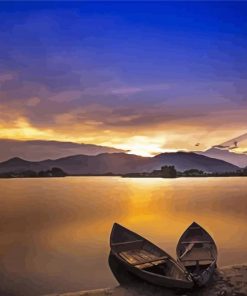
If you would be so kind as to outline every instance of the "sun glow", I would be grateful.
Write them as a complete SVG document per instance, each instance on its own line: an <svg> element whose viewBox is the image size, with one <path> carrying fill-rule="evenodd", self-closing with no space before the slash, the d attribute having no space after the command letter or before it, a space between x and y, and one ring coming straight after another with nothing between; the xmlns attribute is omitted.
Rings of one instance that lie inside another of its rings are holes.
<svg viewBox="0 0 247 296"><path fill-rule="evenodd" d="M16 120L7 125L5 121L0 119L0 138L3 139L28 140L45 140L66 141L78 143L92 144L122 149L128 153L147 157L153 156L165 152L174 152L180 150L189 151L193 151L194 146L193 145L194 142L185 142L185 138L189 138L190 134L189 134L182 138L181 133L177 133L176 136L166 133L167 134L157 132L153 135L149 134L145 136L141 135L132 136L132 134L129 135L127 130L125 134L121 134L114 131L110 131L107 133L100 133L89 130L89 132L81 133L81 127L76 126L74 129L60 128L55 129L54 126L50 128L46 127L33 126L31 122L29 122L27 118L16 116ZM237 153L242 154L247 152L247 140L246 138L236 141L236 146L229 150L233 153ZM217 137L211 137L207 146L210 147L210 144L217 142ZM202 150L205 145L200 145L198 149ZM229 144L234 145L234 141L232 139ZM185 147L185 145L191 145L191 147Z"/></svg>
<svg viewBox="0 0 247 296"><path fill-rule="evenodd" d="M83 140L84 144L88 142L86 138L84 139L78 138L76 134L75 136L56 132L52 129L42 129L32 126L30 122L24 117L19 117L11 126L7 126L3 123L0 123L0 138L5 139L28 140L49 140L66 141L70 141L79 143ZM108 146L122 149L126 151L130 154L134 154L142 156L151 156L155 155L164 151L163 147L165 142L163 136L162 138L157 136L152 137L142 136L136 136L128 138L122 139L115 136L115 140L119 143L107 142L103 143L100 141L94 141L95 144Z"/></svg>
<svg viewBox="0 0 247 296"><path fill-rule="evenodd" d="M0 122L0 138L3 139L27 140L45 140L50 141L48 140L63 141L69 141L77 143L80 143L82 139L76 136L60 133L50 128L38 128L31 125L27 119L23 117L19 117L11 126L7 126L4 124Z"/></svg>
<svg viewBox="0 0 247 296"><path fill-rule="evenodd" d="M53 129L45 128L47 129L42 128L42 129L32 126L30 122L24 117L19 117L12 125L7 127L6 125L0 122L0 138L5 139L28 140L48 140L65 141L69 141L77 143L92 143L92 138L90 142L87 137L83 138L80 137L76 134L70 134L57 131ZM95 138L93 142L97 145L101 145L111 147L118 148L123 150L130 154L140 155L146 157L153 156L166 151L175 151L173 150L168 150L164 148L166 141L164 136L156 136L138 136L122 138L115 136L114 141L110 141L102 142L102 139Z"/></svg>
<svg viewBox="0 0 247 296"><path fill-rule="evenodd" d="M4 127L6 126L0 124L0 138L15 139L21 140L38 139L46 139L50 137L48 136L52 136L52 131L48 129L46 130L40 130L36 128L31 126L28 121L24 118L18 118L12 127Z"/></svg>
<svg viewBox="0 0 247 296"><path fill-rule="evenodd" d="M153 137L139 136L135 136L126 141L126 143L114 145L117 148L123 149L128 151L129 154L134 154L146 157L151 156L164 152L165 149L163 147L165 143L165 141L164 137Z"/></svg>

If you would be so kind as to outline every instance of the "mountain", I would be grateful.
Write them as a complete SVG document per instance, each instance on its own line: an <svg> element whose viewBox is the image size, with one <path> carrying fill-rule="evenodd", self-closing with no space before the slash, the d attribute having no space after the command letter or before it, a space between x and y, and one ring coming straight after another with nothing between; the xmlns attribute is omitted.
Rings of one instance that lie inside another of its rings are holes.
<svg viewBox="0 0 247 296"><path fill-rule="evenodd" d="M28 159L32 161L40 161L44 159L55 159L65 157L71 155L85 154L86 155L97 155L101 153L106 153L125 152L122 150L110 147L96 145L90 144L80 144L71 142L49 141L38 140L28 141L24 141L4 139L0 139L0 162L10 158L17 157Z"/></svg>
<svg viewBox="0 0 247 296"><path fill-rule="evenodd" d="M37 172L43 170L48 170L54 167L60 168L68 174L103 174L108 173L121 174L137 172L150 172L156 169L160 169L164 165L174 165L178 171L182 171L190 169L198 169L207 172L228 172L237 171L238 167L224 161L207 157L193 153L179 152L174 153L163 153L153 157L143 157L135 155L122 153L105 153L93 156L85 155L77 155L61 158L54 160L45 160L36 162L28 161L18 158L13 158L7 161L0 163L0 173L14 171L19 171L32 170Z"/></svg>
<svg viewBox="0 0 247 296"><path fill-rule="evenodd" d="M0 163L0 173L4 172L18 172L30 170L37 172L42 168L42 170L44 166L40 163L42 162L34 162L25 160L18 157L15 157Z"/></svg>
<svg viewBox="0 0 247 296"><path fill-rule="evenodd" d="M208 156L201 155L191 152L176 152L172 153L163 153L156 156L155 157L155 158L160 160L160 163L164 163L168 165L174 165L178 171L182 171L190 169L195 169L202 170L206 172L219 172L217 173L226 172L230 172L235 171L240 168L239 167L229 163L225 161L214 158L206 157Z"/></svg>
<svg viewBox="0 0 247 296"><path fill-rule="evenodd" d="M218 148L213 147L205 151L197 152L195 153L209 157L220 159L238 166L243 168L247 166L247 155L245 154L241 154L232 152L227 150L223 150Z"/></svg>

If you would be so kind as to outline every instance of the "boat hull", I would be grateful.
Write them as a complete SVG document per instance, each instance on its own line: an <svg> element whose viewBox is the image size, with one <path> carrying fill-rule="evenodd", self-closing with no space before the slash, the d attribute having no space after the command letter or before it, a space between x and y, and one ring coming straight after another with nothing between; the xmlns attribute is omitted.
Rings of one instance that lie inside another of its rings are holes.
<svg viewBox="0 0 247 296"><path fill-rule="evenodd" d="M217 266L216 262L217 260L217 254L218 254L216 245L213 239L206 230L196 223L194 221L185 231L182 235L177 245L177 252L178 262L189 272L194 281L196 286L205 286L209 282L213 275Z"/></svg>
<svg viewBox="0 0 247 296"><path fill-rule="evenodd" d="M214 273L217 267L216 262L213 262L210 266L199 275L195 276L196 275L192 275L192 277L196 285L196 286L201 287L207 285L210 280L211 280Z"/></svg>
<svg viewBox="0 0 247 296"><path fill-rule="evenodd" d="M127 263L118 256L118 255L111 252L111 255L115 257L115 258L118 262L120 264L129 272L140 279L145 281L146 282L151 284L154 285L167 288L172 288L189 289L193 288L195 282L191 281L186 281L178 280L155 274L152 273L147 271L141 270Z"/></svg>

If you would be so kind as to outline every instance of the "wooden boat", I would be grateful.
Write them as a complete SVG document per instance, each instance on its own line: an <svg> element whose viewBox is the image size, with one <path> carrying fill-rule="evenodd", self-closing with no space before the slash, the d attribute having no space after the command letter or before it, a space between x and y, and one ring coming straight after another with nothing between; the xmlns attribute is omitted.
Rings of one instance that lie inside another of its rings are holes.
<svg viewBox="0 0 247 296"><path fill-rule="evenodd" d="M111 252L122 265L130 272L141 279L152 284L165 287L174 288L193 288L194 283L191 277L182 266L167 253L141 236L116 223L113 226L110 238L110 242Z"/></svg>
<svg viewBox="0 0 247 296"><path fill-rule="evenodd" d="M217 254L217 248L215 243L212 237L201 226L194 222L193 222L182 235L177 245L177 256L179 261L186 269L192 276L193 280L195 281L196 285L201 286L206 285L210 279L216 268Z"/></svg>

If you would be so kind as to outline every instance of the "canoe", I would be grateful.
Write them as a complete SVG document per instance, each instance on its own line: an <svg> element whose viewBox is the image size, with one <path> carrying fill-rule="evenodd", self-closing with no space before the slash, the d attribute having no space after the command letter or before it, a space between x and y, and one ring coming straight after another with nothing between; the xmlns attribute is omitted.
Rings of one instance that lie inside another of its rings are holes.
<svg viewBox="0 0 247 296"><path fill-rule="evenodd" d="M216 268L217 256L217 248L215 243L212 237L201 226L194 222L185 230L185 231L179 240L176 251L177 255L179 261L191 275L197 286L202 286L206 285L212 276Z"/></svg>
<svg viewBox="0 0 247 296"><path fill-rule="evenodd" d="M194 283L191 277L182 266L167 253L143 237L135 233L116 223L115 222L112 229L110 239L111 254L131 273L143 280L154 285L171 288L193 288Z"/></svg>

